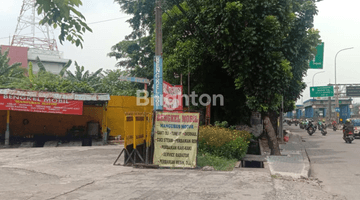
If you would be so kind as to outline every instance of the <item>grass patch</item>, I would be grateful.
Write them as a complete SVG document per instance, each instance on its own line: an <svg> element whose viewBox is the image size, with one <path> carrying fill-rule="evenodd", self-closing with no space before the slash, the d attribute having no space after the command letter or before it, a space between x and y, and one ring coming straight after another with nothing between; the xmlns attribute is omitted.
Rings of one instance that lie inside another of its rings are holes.
<svg viewBox="0 0 360 200"><path fill-rule="evenodd" d="M215 170L222 171L232 171L235 166L237 159L229 159L222 157L215 156L207 153L205 154L198 154L197 159L197 165L201 167L208 166L213 166Z"/></svg>

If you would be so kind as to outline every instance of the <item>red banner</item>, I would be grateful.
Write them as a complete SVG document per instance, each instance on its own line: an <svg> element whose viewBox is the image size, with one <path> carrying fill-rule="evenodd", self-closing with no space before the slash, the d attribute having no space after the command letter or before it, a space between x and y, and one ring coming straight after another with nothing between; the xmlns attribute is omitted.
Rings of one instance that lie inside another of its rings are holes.
<svg viewBox="0 0 360 200"><path fill-rule="evenodd" d="M18 111L31 112L48 113L63 114L78 115L82 115L83 111L83 101L61 99L46 98L32 97L20 96L10 95L0 95L0 110L9 110Z"/></svg>
<svg viewBox="0 0 360 200"><path fill-rule="evenodd" d="M210 104L206 106L206 118L210 118L211 116L211 104Z"/></svg>
<svg viewBox="0 0 360 200"><path fill-rule="evenodd" d="M177 85L173 86L170 84L164 81L163 82L163 107L164 111L181 111L183 110L182 97L182 93L183 89L182 85Z"/></svg>

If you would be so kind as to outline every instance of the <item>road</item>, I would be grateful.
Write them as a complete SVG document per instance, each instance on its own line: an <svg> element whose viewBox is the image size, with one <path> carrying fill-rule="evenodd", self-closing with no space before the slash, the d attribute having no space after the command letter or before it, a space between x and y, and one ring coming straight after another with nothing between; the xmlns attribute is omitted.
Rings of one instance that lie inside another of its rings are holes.
<svg viewBox="0 0 360 200"><path fill-rule="evenodd" d="M360 194L359 190L360 186L360 139L355 139L351 145L344 142L341 131L335 131L328 129L328 133L326 136L322 136L318 130L310 137L305 130L301 129L297 126L286 126L283 127L290 130L291 132L299 134L303 139L303 143L305 147L311 163L311 176L319 179L322 183L321 185L325 191L344 196L350 200L360 199Z"/></svg>
<svg viewBox="0 0 360 200"><path fill-rule="evenodd" d="M109 146L75 147L14 148L0 149L0 199L36 200L41 199L55 200L76 199L96 200L100 199L165 200L170 199L175 200L192 199L196 200L203 199L213 199L236 200L240 199L251 200L327 200L332 199L343 200L343 198L334 197L332 193L326 192L321 188L316 180L308 180L302 179L298 180L288 179L270 175L269 167L261 168L237 168L232 171L204 171L197 169L192 170L180 169L142 169L120 166L114 166L113 163L123 146L110 145Z"/></svg>

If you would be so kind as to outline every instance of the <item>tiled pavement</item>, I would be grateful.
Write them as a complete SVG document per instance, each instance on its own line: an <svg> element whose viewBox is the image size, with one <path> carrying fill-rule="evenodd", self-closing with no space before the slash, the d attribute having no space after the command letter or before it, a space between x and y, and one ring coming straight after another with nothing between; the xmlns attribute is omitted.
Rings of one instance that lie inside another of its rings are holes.
<svg viewBox="0 0 360 200"><path fill-rule="evenodd" d="M290 133L288 142L280 145L281 152L282 156L268 156L267 159L272 176L273 175L289 176L295 178L308 178L310 167L309 161L304 148L302 144L302 140L300 136L295 134Z"/></svg>

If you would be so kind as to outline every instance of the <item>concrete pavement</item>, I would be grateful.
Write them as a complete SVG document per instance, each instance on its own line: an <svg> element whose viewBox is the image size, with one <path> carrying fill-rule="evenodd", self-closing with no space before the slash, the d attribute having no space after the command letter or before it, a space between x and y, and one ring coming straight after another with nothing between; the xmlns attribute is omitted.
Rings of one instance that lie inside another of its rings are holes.
<svg viewBox="0 0 360 200"><path fill-rule="evenodd" d="M289 199L335 199L333 195L328 192L323 191L316 180L306 179L295 180L271 175L268 167L260 169L242 168L227 172L211 171L171 169L137 169L132 167L116 166L112 165L123 146L112 145L110 146L86 147L36 148L18 148L0 149L0 199L94 199L199 199L264 199L268 200Z"/></svg>
<svg viewBox="0 0 360 200"><path fill-rule="evenodd" d="M304 147L302 143L301 137L299 135L290 133L289 136L289 141L283 144L280 144L280 147L282 156L267 156L267 160L269 165L270 171L272 175L288 176L296 179L301 178L308 178L310 173L310 164Z"/></svg>

